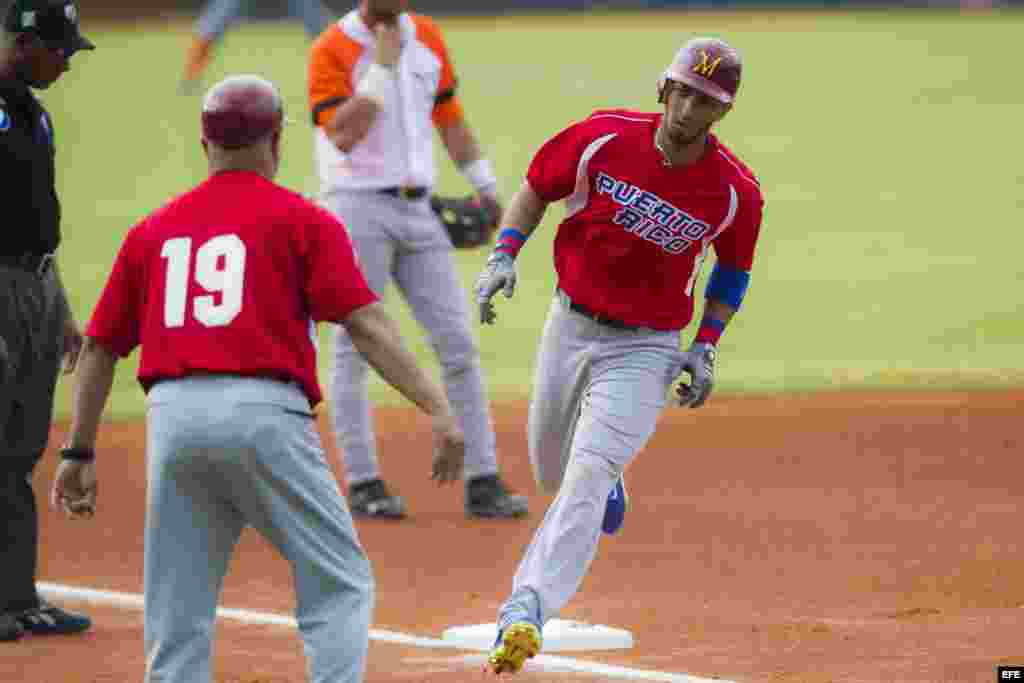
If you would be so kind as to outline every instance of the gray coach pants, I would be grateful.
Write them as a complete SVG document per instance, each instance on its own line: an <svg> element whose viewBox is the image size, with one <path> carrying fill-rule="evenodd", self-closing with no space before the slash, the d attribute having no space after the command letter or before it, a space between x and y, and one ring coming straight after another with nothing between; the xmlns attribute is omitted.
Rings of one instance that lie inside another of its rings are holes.
<svg viewBox="0 0 1024 683"><path fill-rule="evenodd" d="M156 384L147 398L148 481L145 542L145 642L148 683L208 683L216 607L228 563L244 526L252 525L291 563L299 621L311 683L357 683L364 680L374 588L370 564L359 542L349 511L324 455L308 401L297 386L272 380L226 376L201 376Z"/></svg>
<svg viewBox="0 0 1024 683"><path fill-rule="evenodd" d="M3 578L0 582L0 612L25 610L37 606L38 598L35 588L35 575L37 566L38 526L36 503L30 480L33 469L47 446L52 415L54 393L63 350L63 329L68 312L55 274L52 269L43 277L23 270L0 266L0 564L3 568Z"/></svg>

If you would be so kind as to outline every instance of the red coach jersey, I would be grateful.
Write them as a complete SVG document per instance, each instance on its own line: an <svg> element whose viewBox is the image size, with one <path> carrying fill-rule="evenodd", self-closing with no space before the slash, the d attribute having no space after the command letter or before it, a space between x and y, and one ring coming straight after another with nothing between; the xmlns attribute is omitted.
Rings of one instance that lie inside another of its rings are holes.
<svg viewBox="0 0 1024 683"><path fill-rule="evenodd" d="M323 398L317 381L313 321L341 321L355 310L376 300L357 264L347 233L338 219L299 196L252 172L220 172L132 227L122 246L111 273L85 333L122 357L143 345L138 378L145 391L157 381L201 373L270 377L299 383L314 406Z"/></svg>
<svg viewBox="0 0 1024 683"><path fill-rule="evenodd" d="M545 202L566 199L566 216L559 226L554 245L554 259L560 287L577 303L627 324L667 330L682 329L692 319L694 285L711 244L721 264L749 272L762 218L763 198L755 175L712 135L705 154L693 164L678 168L665 165L653 139L663 115L619 110L599 111L557 134L542 146L531 163L526 180Z"/></svg>

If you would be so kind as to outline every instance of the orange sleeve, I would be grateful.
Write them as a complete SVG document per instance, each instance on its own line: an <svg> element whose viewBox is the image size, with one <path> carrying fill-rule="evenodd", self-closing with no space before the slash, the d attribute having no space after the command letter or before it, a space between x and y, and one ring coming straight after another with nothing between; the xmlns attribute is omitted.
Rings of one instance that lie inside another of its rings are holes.
<svg viewBox="0 0 1024 683"><path fill-rule="evenodd" d="M353 76L355 66L362 52L362 46L343 33L337 24L328 28L311 46L308 72L309 104L314 125L321 126L331 119L339 106L353 94L354 89Z"/></svg>
<svg viewBox="0 0 1024 683"><path fill-rule="evenodd" d="M457 84L453 66L449 54L439 27L428 17L421 15L413 15L417 30L417 38L431 50L437 56L441 63L441 75L432 115L435 126L439 128L448 126L462 119L464 115L462 107L455 93Z"/></svg>

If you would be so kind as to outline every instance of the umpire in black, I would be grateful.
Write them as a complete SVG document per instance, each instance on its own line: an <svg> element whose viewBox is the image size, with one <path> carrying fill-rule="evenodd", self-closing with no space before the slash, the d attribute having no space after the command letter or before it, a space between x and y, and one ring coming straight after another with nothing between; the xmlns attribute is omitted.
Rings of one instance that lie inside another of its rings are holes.
<svg viewBox="0 0 1024 683"><path fill-rule="evenodd" d="M42 601L35 588L38 540L38 517L30 475L47 446L56 383L63 359L65 373L72 371L82 342L53 258L60 242L60 206L55 187L55 138L51 119L31 90L48 88L69 69L69 61L77 51L95 47L79 33L77 6L68 0L7 0L0 49L0 185L3 189L2 226L0 233L0 526L0 640L15 640L26 632L40 635L74 633L90 628L89 618L71 613Z"/></svg>

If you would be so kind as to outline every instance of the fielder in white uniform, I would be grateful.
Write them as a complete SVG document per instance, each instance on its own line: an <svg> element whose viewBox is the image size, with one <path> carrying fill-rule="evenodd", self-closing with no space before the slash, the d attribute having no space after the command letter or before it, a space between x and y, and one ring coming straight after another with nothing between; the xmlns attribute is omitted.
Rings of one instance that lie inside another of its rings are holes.
<svg viewBox="0 0 1024 683"><path fill-rule="evenodd" d="M348 229L370 288L382 298L392 280L424 329L440 361L446 391L466 437L465 511L473 517L521 517L528 513L526 497L510 495L498 472L495 437L465 293L454 266L451 241L430 207L429 200L436 173L433 157L432 130L435 126L452 160L474 187L481 202L499 216L496 176L481 152L455 94L456 79L440 30L428 17L407 13L407 0L362 0L357 8L329 27L313 44L309 69L309 95L314 122L323 206L343 220ZM405 502L390 492L381 475L368 395L368 369L343 327L338 327L331 389L335 431L344 460L352 513L361 516L404 518Z"/></svg>

